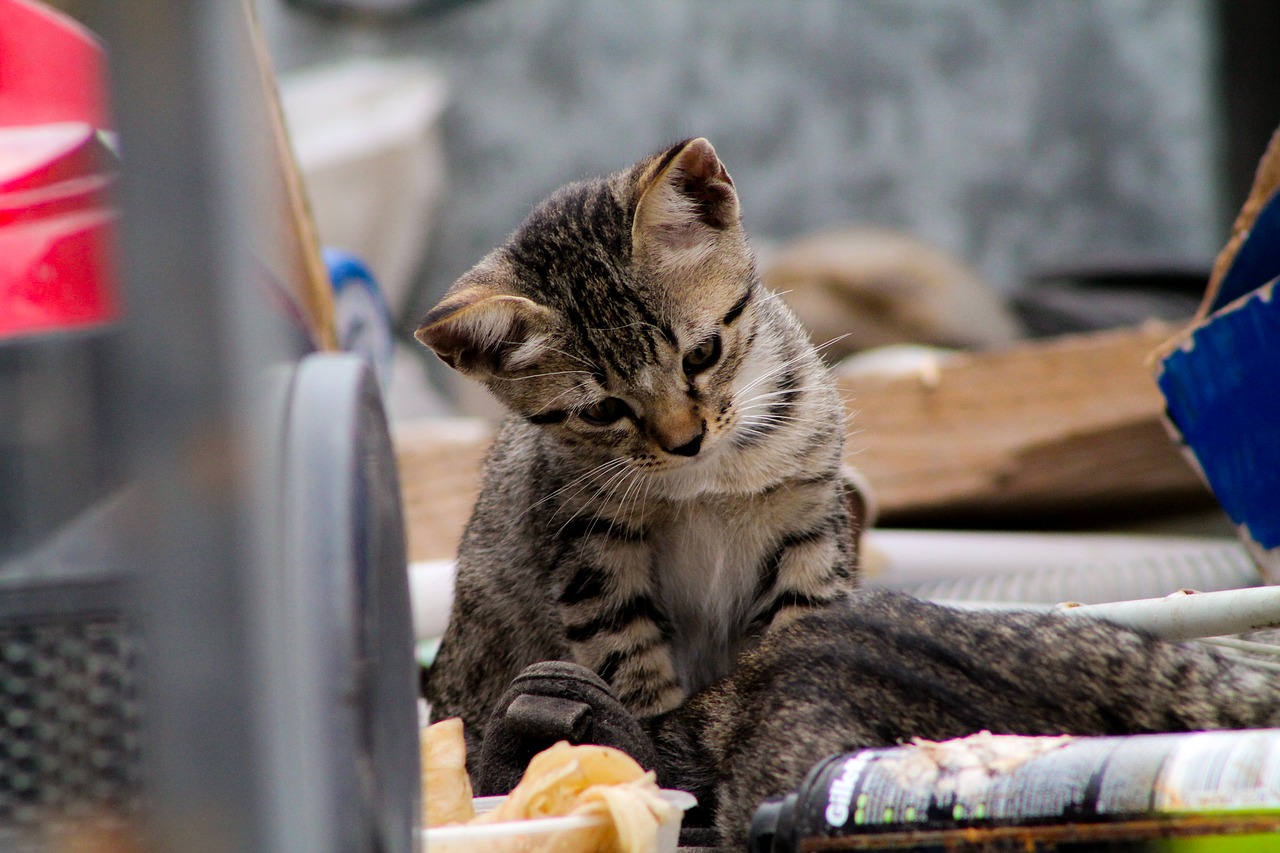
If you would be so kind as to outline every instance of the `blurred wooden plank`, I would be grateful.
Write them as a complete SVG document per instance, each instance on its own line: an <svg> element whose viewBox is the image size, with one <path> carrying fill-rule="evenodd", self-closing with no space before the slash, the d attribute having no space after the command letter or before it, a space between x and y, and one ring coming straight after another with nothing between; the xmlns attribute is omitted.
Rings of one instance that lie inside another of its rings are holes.
<svg viewBox="0 0 1280 853"><path fill-rule="evenodd" d="M304 323L317 349L339 350L335 321L336 310L329 274L322 257L318 236L303 182L289 139L280 102L276 77L254 2L241 0L260 81L260 93L242 99L255 113L255 127L265 130L270 139L255 140L273 155L265 164L262 175L264 196L272 201L266 222L270 232L262 236L260 243L271 247L272 251L254 259L264 267L270 282L282 284L297 305L300 320Z"/></svg>
<svg viewBox="0 0 1280 853"><path fill-rule="evenodd" d="M408 554L410 561L452 559L478 492L481 463L492 438L492 431L482 422L470 419L442 419L417 421L393 426L393 435L399 467L406 528Z"/></svg>
<svg viewBox="0 0 1280 853"><path fill-rule="evenodd" d="M1211 496L1169 437L1162 420L1164 401L1151 376L1147 358L1172 332L1173 326L1155 323L1138 328L1034 341L980 353L960 354L923 373L904 376L877 375L840 378L839 383L852 416L846 459L868 476L885 522L918 524L983 523L1004 526L1040 521L1061 524L1073 518L1097 518L1111 512L1209 505Z"/></svg>

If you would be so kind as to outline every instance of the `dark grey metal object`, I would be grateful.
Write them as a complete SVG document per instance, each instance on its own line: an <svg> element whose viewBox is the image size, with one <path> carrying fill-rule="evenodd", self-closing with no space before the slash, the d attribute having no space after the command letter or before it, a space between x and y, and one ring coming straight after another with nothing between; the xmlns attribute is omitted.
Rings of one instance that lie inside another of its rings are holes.
<svg viewBox="0 0 1280 853"><path fill-rule="evenodd" d="M324 367L298 367L298 335L272 304L281 264L276 203L263 172L274 151L257 99L261 85L246 23L247 3L162 3L121 0L95 8L93 21L111 53L113 108L124 154L120 185L121 282L125 307L114 409L123 425L130 498L120 523L125 622L136 627L145 656L141 749L143 761L142 822L152 849L198 851L250 850L281 851L410 850L416 802L416 727L406 599L394 582L404 571L394 472L384 425L366 379L345 360L333 368L348 379L328 383L329 411L305 401L313 380L325 386ZM384 657L377 652L386 636L405 638ZM326 432L334 447L314 449ZM403 657L403 682L392 674ZM317 526L311 512L330 511Z"/></svg>
<svg viewBox="0 0 1280 853"><path fill-rule="evenodd" d="M326 17L376 22L397 22L409 17L437 15L445 13L475 0L285 0L291 6Z"/></svg>
<svg viewBox="0 0 1280 853"><path fill-rule="evenodd" d="M123 0L101 6L96 23L111 56L113 109L123 151L120 187L121 282L126 311L122 399L138 502L129 557L139 590L133 607L147 651L144 731L146 827L157 849L200 851L287 849L279 825L289 817L280 792L286 772L273 745L278 738L288 655L263 655L269 614L258 598L259 587L281 564L279 501L266 488L273 451L278 454L280 411L268 412L256 384L269 364L290 359L281 330L265 312L257 288L264 272L254 258L269 250L263 210L261 128L253 123L246 97L259 87L240 3L163 3ZM298 823L290 837L298 850L318 849L310 825ZM304 706L293 711L298 719L320 712Z"/></svg>
<svg viewBox="0 0 1280 853"><path fill-rule="evenodd" d="M881 556L884 567L867 582L936 600L1051 605L1066 601L1094 604L1158 597L1185 587L1207 592L1257 586L1263 582L1246 549L1237 540L1216 538L1075 534L989 533L970 531L921 531L873 530L867 536L869 548Z"/></svg>
<svg viewBox="0 0 1280 853"><path fill-rule="evenodd" d="M0 565L0 850L23 850L41 843L41 834L54 819L73 820L101 813L136 814L141 790L141 649L136 629L127 616L128 589L118 547L124 497L115 495L82 514L44 545Z"/></svg>
<svg viewBox="0 0 1280 853"><path fill-rule="evenodd" d="M268 489L281 521L272 549L281 559L254 574L243 620L222 625L245 645L250 683L261 691L254 717L243 721L259 730L260 747L241 771L261 794L265 840L254 848L411 853L419 811L416 690L404 539L394 454L374 375L362 357L318 353L265 373L256 405L277 438ZM141 736L156 729L148 706L165 700L171 685L155 680L142 692L148 647L163 659L167 651L154 645L153 617L140 619L131 603L139 592L146 602L154 579L131 569L139 550L128 540L157 515L148 487L131 487L93 506L41 548L0 565L0 848L27 849L49 828L105 812L127 819L160 813L171 793L156 783L143 787L143 747L151 756L170 745ZM204 602L188 601L173 615L199 622ZM192 658L186 665L215 681L228 673L205 669L208 662ZM161 840L185 836L186 829L158 826ZM182 751L225 747L212 739ZM219 794L213 785L188 796Z"/></svg>
<svg viewBox="0 0 1280 853"><path fill-rule="evenodd" d="M120 410L113 402L116 391L115 357L120 333L113 325L90 328L38 333L0 340L0 561L37 547L66 523L122 482Z"/></svg>
<svg viewBox="0 0 1280 853"><path fill-rule="evenodd" d="M404 538L395 459L374 375L364 360L356 356L315 355L303 360L295 376L288 417L282 484L287 537L275 631L281 644L293 643L298 677L289 686L290 704L321 709L326 713L298 718L298 725L279 730L281 746L307 765L314 786L306 799L297 791L297 809L322 832L325 851L369 850L409 853L414 847L419 801L416 684Z"/></svg>

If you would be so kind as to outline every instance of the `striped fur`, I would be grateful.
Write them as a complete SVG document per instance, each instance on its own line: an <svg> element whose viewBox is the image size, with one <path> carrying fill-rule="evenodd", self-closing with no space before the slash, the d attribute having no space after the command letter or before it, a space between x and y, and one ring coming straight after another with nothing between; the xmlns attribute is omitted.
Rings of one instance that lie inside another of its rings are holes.
<svg viewBox="0 0 1280 853"><path fill-rule="evenodd" d="M888 747L917 738L944 740L980 731L1028 735L1113 735L1280 726L1280 682L1270 669L1206 645L1165 643L1110 624L1050 613L950 609L886 590L861 590L840 606L816 611L767 637L742 657L731 675L701 692L676 711L644 721L659 754L659 782L697 795L703 824L713 817L724 850L744 850L752 814L763 799L797 789L811 767L829 755L870 747Z"/></svg>
<svg viewBox="0 0 1280 853"><path fill-rule="evenodd" d="M454 610L427 690L436 718L461 715L476 746L492 704L522 667L543 659L574 660L604 676L627 707L641 717L664 713L727 672L736 655L773 627L846 595L855 582L851 525L840 474L844 409L816 352L790 311L760 284L740 222L734 185L709 143L701 139L679 144L613 176L564 188L536 208L510 239L458 282L423 320L417 336L452 366L482 381L511 411L486 464L483 488L460 548Z"/></svg>

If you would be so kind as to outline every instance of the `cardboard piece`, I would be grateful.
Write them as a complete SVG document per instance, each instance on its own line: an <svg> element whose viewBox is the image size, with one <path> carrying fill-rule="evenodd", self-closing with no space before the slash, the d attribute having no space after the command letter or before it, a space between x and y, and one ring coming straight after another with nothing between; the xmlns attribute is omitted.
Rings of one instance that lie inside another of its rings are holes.
<svg viewBox="0 0 1280 853"><path fill-rule="evenodd" d="M1080 528L1158 512L1212 506L1212 496L1169 438L1161 420L1165 406L1147 365L1151 352L1177 331L1171 325L1152 323L1137 327L1031 341L984 351L951 355L927 371L839 374L838 385L851 413L845 461L867 476L886 525L916 527L984 526L997 529L1013 526L1052 529Z"/></svg>
<svg viewBox="0 0 1280 853"><path fill-rule="evenodd" d="M1217 258L1204 301L1192 324L1161 349L1156 367L1157 382L1167 401L1166 417L1170 430L1237 526L1268 581L1280 581L1280 305L1275 302L1276 279L1280 274L1280 134L1276 133L1263 157L1251 192L1233 226L1231 238Z"/></svg>

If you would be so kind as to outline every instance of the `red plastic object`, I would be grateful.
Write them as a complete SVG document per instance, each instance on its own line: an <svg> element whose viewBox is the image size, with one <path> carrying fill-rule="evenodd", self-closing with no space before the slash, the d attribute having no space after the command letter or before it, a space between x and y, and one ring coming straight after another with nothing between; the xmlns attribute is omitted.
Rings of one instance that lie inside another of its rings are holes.
<svg viewBox="0 0 1280 853"><path fill-rule="evenodd" d="M71 180L99 172L109 167L110 161L94 128L86 124L67 122L56 124L0 129L0 194L11 194L26 190L37 190L62 181Z"/></svg>
<svg viewBox="0 0 1280 853"><path fill-rule="evenodd" d="M26 0L0 0L0 343L11 338L107 322L120 314L113 286L112 252L114 215L108 194L115 159L97 132L107 123L104 93L104 57L96 39L82 27L59 13Z"/></svg>
<svg viewBox="0 0 1280 853"><path fill-rule="evenodd" d="M0 228L0 281L4 282L0 298L0 341L4 336L97 324L114 317L119 313L111 290L104 286L99 273L109 263L111 214L99 211L63 217L53 221L32 223L19 228Z"/></svg>
<svg viewBox="0 0 1280 853"><path fill-rule="evenodd" d="M0 126L33 125L70 121L82 122L96 128L111 127L107 109L105 54L95 35L68 17L32 0L0 0Z"/></svg>

